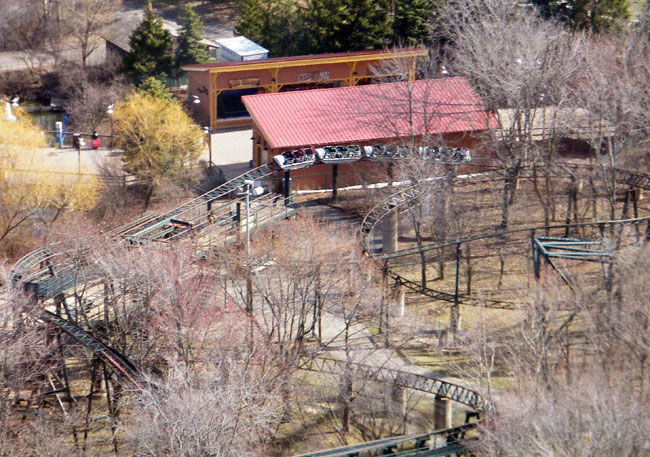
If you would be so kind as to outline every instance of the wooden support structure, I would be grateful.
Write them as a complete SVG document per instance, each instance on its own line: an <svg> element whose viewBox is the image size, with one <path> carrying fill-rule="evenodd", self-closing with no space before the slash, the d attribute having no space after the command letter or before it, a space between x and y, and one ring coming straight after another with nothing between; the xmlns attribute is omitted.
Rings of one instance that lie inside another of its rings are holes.
<svg viewBox="0 0 650 457"><path fill-rule="evenodd" d="M87 407L85 421L85 425L84 429L83 438L82 450L86 452L86 446L90 423L90 416L92 408L92 402L95 384L97 376L97 372L99 367L99 362L95 356L92 360L91 377L89 391L87 398Z"/></svg>
<svg viewBox="0 0 650 457"><path fill-rule="evenodd" d="M397 419L398 418L403 425L404 429L401 433L405 433L405 431L407 420L407 393L406 389L403 385L398 382L394 382L392 386L391 393L391 408L393 416Z"/></svg>
<svg viewBox="0 0 650 457"><path fill-rule="evenodd" d="M105 389L108 411L111 422L111 430L112 436L111 440L113 444L114 452L117 456L118 453L117 435L117 428L115 418L115 408L113 403L113 399L111 395L109 378L107 369L106 364L102 364L102 369Z"/></svg>

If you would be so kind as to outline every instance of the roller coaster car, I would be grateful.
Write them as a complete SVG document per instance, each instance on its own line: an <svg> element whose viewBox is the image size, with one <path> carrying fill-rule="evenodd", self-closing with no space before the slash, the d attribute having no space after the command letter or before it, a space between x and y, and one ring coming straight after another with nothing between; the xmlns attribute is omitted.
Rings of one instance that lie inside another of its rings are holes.
<svg viewBox="0 0 650 457"><path fill-rule="evenodd" d="M327 146L315 149L315 152L321 162L328 164L338 164L355 162L361 159L361 148L356 145L349 145L347 146Z"/></svg>
<svg viewBox="0 0 650 457"><path fill-rule="evenodd" d="M372 146L364 146L364 153L370 160L379 161L390 162L403 160L410 155L410 148L394 145L376 145Z"/></svg>
<svg viewBox="0 0 650 457"><path fill-rule="evenodd" d="M314 152L311 148L307 148L303 149L299 149L291 151L287 151L273 157L274 162L281 168L284 170L291 170L310 166L314 164L316 159Z"/></svg>
<svg viewBox="0 0 650 457"><path fill-rule="evenodd" d="M173 218L169 220L169 226L174 228L183 229L191 228L192 224L189 222L184 221L177 219L173 219Z"/></svg>
<svg viewBox="0 0 650 457"><path fill-rule="evenodd" d="M425 146L418 149L419 155L429 160L436 160L446 162L467 162L471 161L471 155L470 151L462 148L436 147Z"/></svg>

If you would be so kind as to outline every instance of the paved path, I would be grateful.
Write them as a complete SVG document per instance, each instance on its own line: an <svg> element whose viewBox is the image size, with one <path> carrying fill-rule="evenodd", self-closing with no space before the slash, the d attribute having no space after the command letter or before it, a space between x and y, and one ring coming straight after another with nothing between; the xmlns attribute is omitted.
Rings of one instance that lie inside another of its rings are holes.
<svg viewBox="0 0 650 457"><path fill-rule="evenodd" d="M352 349L350 353L352 361L378 367L384 367L436 378L471 388L477 388L463 380L435 373L413 364L397 350L385 347L381 336L374 336L362 323L354 323L350 329L351 340L349 345ZM340 227L348 230L353 234L358 233L361 221L359 217L349 215L337 208L325 205L313 200L297 204L297 208L303 208L318 220L327 223L333 223ZM344 339L345 321L342 317L331 313L325 313L323 317L323 342L326 342L327 350L329 355L340 360L346 360L345 343ZM393 317L392 324L399 324L399 317ZM381 244L380 239L373 241Z"/></svg>
<svg viewBox="0 0 650 457"><path fill-rule="evenodd" d="M240 175L249 169L249 162L252 157L252 131L249 129L212 134L212 160L214 164L223 170L227 177L231 178ZM101 163L110 160L118 160L122 152L103 147L97 150L84 146L79 154L76 149L65 145L63 148L51 147L41 149L41 157L46 164L50 164L51 168L59 172L68 173L77 173L79 162L83 173L101 174ZM209 158L209 152L207 147L202 153L199 159L207 162Z"/></svg>

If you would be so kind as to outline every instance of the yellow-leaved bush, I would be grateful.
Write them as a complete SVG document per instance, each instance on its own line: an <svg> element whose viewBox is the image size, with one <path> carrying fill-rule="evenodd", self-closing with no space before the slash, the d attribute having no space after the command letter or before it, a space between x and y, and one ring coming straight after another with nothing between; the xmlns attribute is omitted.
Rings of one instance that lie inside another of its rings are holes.
<svg viewBox="0 0 650 457"><path fill-rule="evenodd" d="M204 147L204 135L200 127L196 126L178 102L166 100L146 93L136 92L120 103L116 105L113 117L113 128L116 147L124 151L122 158L125 170L136 177L138 181L147 187L146 207L153 191L166 178L171 179L185 176L187 171L197 160Z"/></svg>
<svg viewBox="0 0 650 457"><path fill-rule="evenodd" d="M42 148L46 146L43 134L22 111L16 110L17 121L0 118L0 242L13 230L43 210L57 210L56 215L65 210L87 210L95 206L100 190L100 182L97 177L86 173L75 173L68 170L58 170L51 161L44 160Z"/></svg>

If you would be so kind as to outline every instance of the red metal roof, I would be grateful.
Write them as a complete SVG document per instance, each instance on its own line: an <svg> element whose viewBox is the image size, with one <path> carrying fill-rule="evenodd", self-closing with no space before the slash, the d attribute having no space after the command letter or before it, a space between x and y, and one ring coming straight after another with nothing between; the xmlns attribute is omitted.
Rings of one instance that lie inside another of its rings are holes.
<svg viewBox="0 0 650 457"><path fill-rule="evenodd" d="M464 77L447 78L371 85L253 95L242 97L244 104L267 140L273 148L290 148L331 144L360 143L445 133L485 130L489 128L498 128L498 122L493 114L488 111Z"/></svg>

